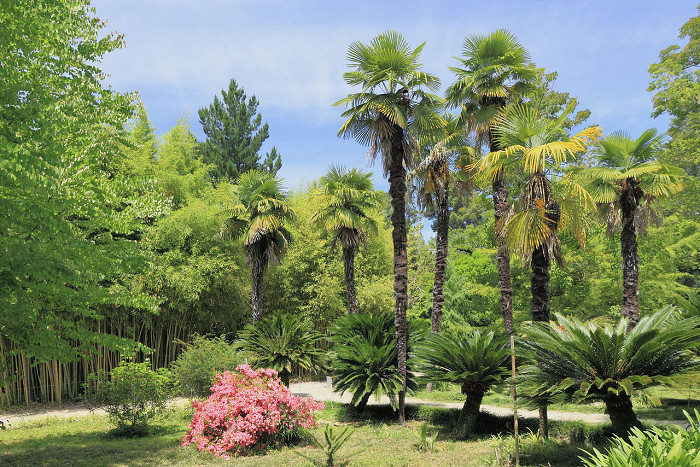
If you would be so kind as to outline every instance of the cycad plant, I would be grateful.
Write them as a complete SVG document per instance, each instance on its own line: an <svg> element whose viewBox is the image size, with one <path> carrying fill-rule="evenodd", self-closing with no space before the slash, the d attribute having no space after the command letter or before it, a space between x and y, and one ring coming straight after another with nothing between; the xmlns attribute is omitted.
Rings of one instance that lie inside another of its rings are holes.
<svg viewBox="0 0 700 467"><path fill-rule="evenodd" d="M489 389L505 380L510 374L509 368L510 354L506 336L498 337L492 331L482 335L477 329L465 337L452 334L432 334L418 347L417 354L421 363L419 367L429 381L447 381L461 385L461 392L467 396L460 415L455 435L458 438L468 438L473 431L483 397Z"/></svg>
<svg viewBox="0 0 700 467"><path fill-rule="evenodd" d="M250 324L240 333L237 345L240 349L253 353L254 366L276 369L284 385L289 387L289 380L293 369L298 368L306 370L321 370L324 356L324 352L315 344L324 337L317 332L308 324L303 322L299 315L276 313L257 323Z"/></svg>
<svg viewBox="0 0 700 467"><path fill-rule="evenodd" d="M700 317L684 318L672 307L667 307L640 320L636 326L627 334L627 318L622 318L616 326L599 326L591 322L587 323L557 314L558 325L553 326L548 323L532 323L525 328L525 337L519 341L531 363L520 371L520 392L533 396L559 396L577 403L589 400L600 400L604 402L615 432L625 438L632 427L642 427L632 408L631 396L637 391L656 385L668 386L680 383L682 376L700 368L700 359L690 350L700 346Z"/></svg>
<svg viewBox="0 0 700 467"><path fill-rule="evenodd" d="M383 395L387 395L393 408L398 409L398 395L403 387L403 379L398 370L398 361L396 343L394 336L395 330L393 316L388 313L346 315L339 318L331 330L330 340L333 344L333 356L330 363L334 376L333 381L334 391L342 393L348 391L353 394L352 403L357 413L363 412L370 398L374 394L377 400ZM425 334L426 330L418 323L410 322L408 328L408 343L409 351ZM418 387L411 371L409 361L409 369L407 373L407 389L410 394Z"/></svg>
<svg viewBox="0 0 700 467"><path fill-rule="evenodd" d="M632 329L639 320L638 284L639 260L636 235L643 233L649 218L654 216L650 204L656 198L666 198L680 190L684 171L680 168L658 162L657 158L662 151L662 140L655 129L648 129L636 140L621 132L613 133L599 141L594 147L594 153L597 157L599 166L582 171L580 175L587 184L587 188L598 205L608 225L607 234L611 235L619 229L622 233L620 237L622 257L623 284L622 315L629 319L628 326Z"/></svg>

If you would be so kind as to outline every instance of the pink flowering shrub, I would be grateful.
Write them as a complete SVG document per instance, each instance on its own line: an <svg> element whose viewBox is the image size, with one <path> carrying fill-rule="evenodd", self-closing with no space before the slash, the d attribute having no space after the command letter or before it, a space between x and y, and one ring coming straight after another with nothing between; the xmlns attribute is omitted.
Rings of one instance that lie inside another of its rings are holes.
<svg viewBox="0 0 700 467"><path fill-rule="evenodd" d="M289 389L283 386L274 369L253 370L249 365L239 365L234 372L227 371L216 376L211 395L207 401L192 401L193 406L196 410L188 431L182 442L183 446L194 444L198 450L205 450L226 459L232 454L244 455L263 451L268 447L288 440L296 435L301 428L315 428L314 411L323 410L324 404L313 400L292 395Z"/></svg>

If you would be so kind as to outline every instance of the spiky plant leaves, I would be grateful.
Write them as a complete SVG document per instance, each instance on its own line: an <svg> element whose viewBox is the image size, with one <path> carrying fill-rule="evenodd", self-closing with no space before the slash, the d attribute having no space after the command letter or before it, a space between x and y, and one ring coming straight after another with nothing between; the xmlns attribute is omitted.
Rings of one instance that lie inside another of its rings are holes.
<svg viewBox="0 0 700 467"><path fill-rule="evenodd" d="M520 392L535 396L559 396L577 402L592 400L601 400L605 403L615 431L622 436L626 436L632 426L641 426L633 411L630 398L635 392L655 385L672 386L679 384L679 378L700 368L700 359L690 350L700 346L700 317L684 318L672 307L667 307L651 315L642 318L637 326L627 333L627 320L623 318L616 326L601 326L557 315L558 324L554 327L548 323L533 323L526 326L525 337L520 340L524 356L534 363L521 369L519 380Z"/></svg>
<svg viewBox="0 0 700 467"><path fill-rule="evenodd" d="M243 350L251 352L254 356L253 364L259 367L270 368L277 370L285 386L289 387L289 378L295 368L318 371L322 369L324 354L323 350L315 345L324 337L308 324L303 322L300 315L276 313L257 323L250 324L240 333L237 347Z"/></svg>

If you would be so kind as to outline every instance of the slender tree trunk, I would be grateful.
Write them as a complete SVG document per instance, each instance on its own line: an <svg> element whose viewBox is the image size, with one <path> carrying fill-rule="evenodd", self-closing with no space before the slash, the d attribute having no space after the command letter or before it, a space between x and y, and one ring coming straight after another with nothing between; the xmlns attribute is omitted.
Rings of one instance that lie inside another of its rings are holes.
<svg viewBox="0 0 700 467"><path fill-rule="evenodd" d="M394 251L394 280L396 341L398 369L403 385L398 397L399 406L398 411L398 423L405 426L405 401L407 370L407 323L406 314L408 302L407 285L407 237L405 213L406 171L404 166L403 129L395 124L391 124L391 159L389 167L389 178L392 213L391 219L393 227L392 236Z"/></svg>
<svg viewBox="0 0 700 467"><path fill-rule="evenodd" d="M437 221L436 244L435 270L431 319L431 331L435 333L439 332L442 319L442 309L444 301L444 297L443 288L445 280L446 260L448 248L448 236L449 218L450 214L448 202L449 188L448 181L445 180L444 192L437 195Z"/></svg>
<svg viewBox="0 0 700 467"><path fill-rule="evenodd" d="M499 279L498 283L501 294L501 308L505 329L508 334L513 333L513 306L512 297L513 293L511 283L510 262L508 251L499 239L497 254L497 266ZM495 222L497 227L502 218L506 215L509 207L508 198L508 191L505 173L501 172L492 182Z"/></svg>
<svg viewBox="0 0 700 467"><path fill-rule="evenodd" d="M530 305L532 321L548 322L550 318L550 286L549 288L550 275L549 271L550 265L550 261L545 246L541 244L533 253L531 263L531 300ZM544 438L548 438L548 415L546 402L538 405L539 419L539 434Z"/></svg>
<svg viewBox="0 0 700 467"><path fill-rule="evenodd" d="M635 195L635 186L633 180L627 179L626 184L627 188L623 190L620 201L622 214L621 243L621 250L623 262L622 268L623 272L623 301L621 310L621 314L629 320L627 333L639 322L639 304L638 299L639 291L638 286L639 258L637 248L636 227L635 229L634 216L639 201Z"/></svg>
<svg viewBox="0 0 700 467"><path fill-rule="evenodd" d="M625 394L617 396L610 393L603 399L615 433L623 438L627 438L632 427L642 428L642 424L637 418L634 412L631 400L629 396Z"/></svg>
<svg viewBox="0 0 700 467"><path fill-rule="evenodd" d="M252 321L255 322L259 321L262 317L263 309L262 294L263 296L263 283L264 275L263 260L256 257L251 258L252 280L252 292L251 296L252 306Z"/></svg>
<svg viewBox="0 0 700 467"><path fill-rule="evenodd" d="M355 271L354 267L355 251L354 246L343 246L343 257L345 277L346 294L348 305L348 311L352 314L359 314L359 309L357 301L355 286Z"/></svg>
<svg viewBox="0 0 700 467"><path fill-rule="evenodd" d="M455 437L458 439L467 439L473 433L476 423L484 393L483 391L467 391L466 395L467 397L459 417L458 426L455 432Z"/></svg>

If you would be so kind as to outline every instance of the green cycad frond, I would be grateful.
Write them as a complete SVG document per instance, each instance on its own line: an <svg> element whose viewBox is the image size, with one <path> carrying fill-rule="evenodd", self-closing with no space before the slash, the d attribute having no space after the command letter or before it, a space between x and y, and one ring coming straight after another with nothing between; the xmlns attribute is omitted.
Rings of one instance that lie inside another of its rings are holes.
<svg viewBox="0 0 700 467"><path fill-rule="evenodd" d="M700 359L689 350L700 345L700 318L683 318L670 306L640 320L637 326L627 333L627 322L624 317L616 326L601 326L557 315L558 327L543 323L528 324L521 343L525 356L531 360L531 365L521 370L522 390L553 394L562 393L575 401L604 398L608 393L630 395L637 389L660 384L672 384L679 375L700 369Z"/></svg>
<svg viewBox="0 0 700 467"><path fill-rule="evenodd" d="M460 384L464 390L474 388L486 392L488 388L501 382L509 376L508 363L510 356L510 351L506 344L506 337L496 337L492 331L483 335L476 329L470 335L463 337L450 334L431 334L422 345L418 347L417 353L421 362L420 368L428 380L437 381L447 381Z"/></svg>

